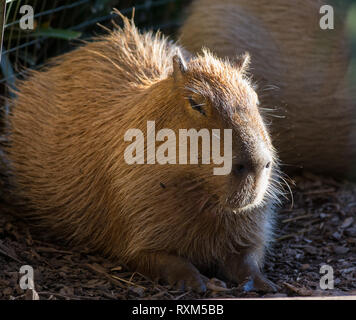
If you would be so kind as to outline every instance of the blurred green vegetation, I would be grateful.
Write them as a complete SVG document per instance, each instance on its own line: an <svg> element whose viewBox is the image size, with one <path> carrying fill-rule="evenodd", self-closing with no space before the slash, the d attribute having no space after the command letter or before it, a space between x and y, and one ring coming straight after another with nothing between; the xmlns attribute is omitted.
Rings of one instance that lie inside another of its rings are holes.
<svg viewBox="0 0 356 320"><path fill-rule="evenodd" d="M6 25L4 37L4 53L9 55L9 59L14 65L15 69L22 67L32 67L42 63L49 57L59 54L70 49L73 44L70 40L81 38L87 39L103 31L97 24L109 25L112 18L111 12L114 7L120 9L124 15L131 15L132 7L136 8L135 20L138 26L142 28L147 27L165 29L165 32L170 33L177 27L182 9L189 1L185 0L63 0L13 0L7 4ZM34 31L22 30L19 26L19 20L22 16L19 9L23 5L30 5L34 8L35 18Z"/></svg>
<svg viewBox="0 0 356 320"><path fill-rule="evenodd" d="M15 80L25 74L26 68L39 68L50 58L75 48L78 44L78 39L90 40L94 36L107 32L99 24L112 28L112 20L121 25L121 19L112 14L112 8L118 8L125 16L131 16L135 6L135 23L141 29L161 29L166 34L173 35L181 21L185 8L192 0L8 0L5 21L6 20L3 45L3 50L0 73L0 96L6 95L8 91L6 86L14 87ZM19 26L19 21L23 15L19 11L22 5L31 5L34 9L34 30L22 30Z"/></svg>

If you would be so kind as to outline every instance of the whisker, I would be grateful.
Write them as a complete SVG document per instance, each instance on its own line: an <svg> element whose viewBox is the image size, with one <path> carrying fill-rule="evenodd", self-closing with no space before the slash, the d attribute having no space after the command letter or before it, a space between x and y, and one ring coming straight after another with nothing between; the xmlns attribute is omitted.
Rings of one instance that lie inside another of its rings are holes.
<svg viewBox="0 0 356 320"><path fill-rule="evenodd" d="M291 210L294 206L294 198L292 190L287 181L282 177L280 177L281 180L285 182L286 185L289 190L291 197L291 208L290 206Z"/></svg>

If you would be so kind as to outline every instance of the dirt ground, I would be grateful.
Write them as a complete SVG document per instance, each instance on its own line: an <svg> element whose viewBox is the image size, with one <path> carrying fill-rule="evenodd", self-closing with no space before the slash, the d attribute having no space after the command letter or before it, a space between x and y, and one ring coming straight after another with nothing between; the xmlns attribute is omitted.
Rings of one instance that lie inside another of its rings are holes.
<svg viewBox="0 0 356 320"><path fill-rule="evenodd" d="M276 241L266 263L265 274L279 286L278 293L265 295L255 292L243 292L243 284L239 285L228 283L226 288L214 285L214 280L210 284L207 293L200 295L190 292L177 291L150 281L139 274L130 272L121 265L90 253L85 249L69 248L59 243L49 243L34 236L24 222L16 220L8 214L9 209L0 203L0 299L73 299L77 300L100 299L174 299L260 297L326 296L356 295L356 185L310 174L294 178L296 185L293 190L294 203L292 208L290 198L280 210L278 218ZM31 265L34 271L35 292L22 290L19 285L19 270L22 265ZM320 289L320 280L323 275L320 271L321 266L326 264L332 266L334 273L334 289L324 290Z"/></svg>

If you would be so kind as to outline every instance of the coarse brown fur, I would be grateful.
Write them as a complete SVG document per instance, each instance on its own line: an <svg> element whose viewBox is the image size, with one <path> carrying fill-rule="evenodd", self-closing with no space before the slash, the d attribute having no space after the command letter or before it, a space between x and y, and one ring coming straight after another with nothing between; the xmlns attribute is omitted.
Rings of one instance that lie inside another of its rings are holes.
<svg viewBox="0 0 356 320"><path fill-rule="evenodd" d="M10 119L10 146L7 151L11 166L14 193L21 198L29 209L27 216L48 232L63 240L77 244L84 244L152 277L162 278L172 283L205 291L204 283L196 267L202 270L213 267L231 280L240 281L247 276L251 276L257 288L264 289L271 286L260 272L266 247L271 238L275 192L277 165L270 139L257 107L257 97L245 73L246 57L234 66L205 52L185 63L181 56L185 52L159 34L139 33L131 21L124 19L125 27L60 57L45 70L39 72L33 71L31 77L19 84ZM217 176L212 175L214 165L127 164L124 160L124 153L129 143L123 140L128 129L139 129L145 133L147 121L156 121L156 129L171 128L175 132L183 128L232 129L234 138L233 151L235 161L257 166L262 162L269 188L263 191L264 200L246 210L238 209L253 202L258 182L257 175ZM204 103L205 116L194 110L188 101L189 95ZM262 161L272 161L272 168L266 169Z"/></svg>
<svg viewBox="0 0 356 320"><path fill-rule="evenodd" d="M319 22L322 16L319 12L321 7L325 2L321 0L300 0L296 1L284 0L195 0L192 6L191 11L180 32L180 43L191 52L199 52L203 46L208 48L221 57L233 58L238 54L248 51L251 55L251 72L259 86L258 92L262 106L272 112L271 134L285 171L301 167L318 173L332 174L338 177L356 177L356 89L350 80L350 45L346 33L346 18L335 9L335 30L321 30Z"/></svg>

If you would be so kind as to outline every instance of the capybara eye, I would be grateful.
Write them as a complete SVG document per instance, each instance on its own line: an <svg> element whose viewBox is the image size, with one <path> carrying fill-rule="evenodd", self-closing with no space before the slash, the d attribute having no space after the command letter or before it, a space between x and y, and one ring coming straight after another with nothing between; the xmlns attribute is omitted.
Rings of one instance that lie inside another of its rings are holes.
<svg viewBox="0 0 356 320"><path fill-rule="evenodd" d="M192 108L205 116L206 116L206 114L203 108L203 105L205 104L200 104L196 103L192 97L189 97L189 101L191 105Z"/></svg>

